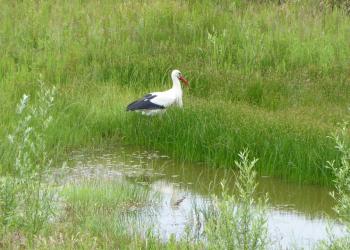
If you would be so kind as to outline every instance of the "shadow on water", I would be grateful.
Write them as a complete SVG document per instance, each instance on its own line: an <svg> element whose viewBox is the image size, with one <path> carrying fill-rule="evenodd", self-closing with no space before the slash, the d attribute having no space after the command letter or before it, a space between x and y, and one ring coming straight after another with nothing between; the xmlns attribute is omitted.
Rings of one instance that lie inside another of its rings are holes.
<svg viewBox="0 0 350 250"><path fill-rule="evenodd" d="M61 169L51 176L55 182L68 182L72 180L87 179L105 179L131 182L147 186L152 190L160 194L161 200L151 208L147 208L138 218L137 226L152 226L157 233L165 240L172 234L179 236L185 231L185 225L197 223L193 214L194 206L203 206L211 199L210 194L221 194L220 180L227 179L226 185L233 193L235 179L233 170L209 168L199 164L177 164L167 156L155 151L148 151L122 146L114 146L101 149L73 151L67 165L72 166L62 173ZM267 177L260 177L257 192L257 196L268 193L270 205L268 217L269 230L271 238L283 246L312 246L316 241L327 238L327 232L326 228L329 222L326 216L333 222L335 215L331 208L334 204L327 188L314 185L301 185L285 182L275 178ZM342 229L342 225L334 224L333 230L340 236Z"/></svg>

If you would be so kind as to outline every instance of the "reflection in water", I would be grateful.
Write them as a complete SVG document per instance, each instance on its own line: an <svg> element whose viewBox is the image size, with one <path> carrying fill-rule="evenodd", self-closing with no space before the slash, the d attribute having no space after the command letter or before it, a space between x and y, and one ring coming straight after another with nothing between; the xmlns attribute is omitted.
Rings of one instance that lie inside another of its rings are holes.
<svg viewBox="0 0 350 250"><path fill-rule="evenodd" d="M138 225L146 227L154 226L154 230L165 240L172 234L178 237L184 232L186 225L200 225L196 228L199 233L202 229L198 212L194 213L195 207L205 207L210 200L210 194L220 194L221 189L220 182L224 177L227 181L226 186L234 192L234 174L233 170L216 169L203 166L199 164L178 164L156 151L138 151L134 149L122 147L114 147L97 150L81 151L74 151L68 164L75 168L67 168L67 171L56 171L51 177L61 182L72 181L78 181L81 177L88 178L108 179L121 181L125 180L148 186L153 190L161 195L160 203L156 204L150 209L144 209L144 216L140 215ZM268 177L260 177L257 195L268 192L271 207L268 216L269 230L272 240L284 247L291 245L309 247L319 240L327 238L326 223L325 213L331 218L335 216L331 208L334 204L329 195L329 189L313 185L300 185L287 183L277 179ZM339 225L334 225L333 231L340 235L343 228Z"/></svg>

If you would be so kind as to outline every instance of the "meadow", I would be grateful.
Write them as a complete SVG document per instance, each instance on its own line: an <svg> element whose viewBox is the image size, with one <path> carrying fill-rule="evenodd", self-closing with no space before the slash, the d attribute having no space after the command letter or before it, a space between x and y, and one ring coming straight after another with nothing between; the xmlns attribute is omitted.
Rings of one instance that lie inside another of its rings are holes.
<svg viewBox="0 0 350 250"><path fill-rule="evenodd" d="M114 141L118 141L162 150L180 161L200 161L214 167L231 167L238 152L243 148L249 148L254 156L260 159L258 168L262 174L281 177L293 181L329 184L331 173L323 167L326 161L339 157L331 140L327 138L347 112L350 98L349 67L350 45L349 18L342 9L321 9L316 1L296 2L291 1L281 5L270 3L251 4L239 1L174 1L106 1L99 3L93 1L33 2L2 1L2 9L0 19L2 56L0 62L1 105L0 109L1 145L5 144L5 138L16 120L13 111L23 93L34 94L40 74L47 84L57 86L58 96L54 111L55 122L48 135L50 151L64 158L65 149ZM184 111L174 110L159 118L147 118L124 112L127 104L148 91L166 89L171 86L169 74L173 68L179 68L190 81L190 88L185 90ZM3 164L2 171L6 172L7 164Z"/></svg>
<svg viewBox="0 0 350 250"><path fill-rule="evenodd" d="M69 205L66 209L66 222L26 240L21 233L31 235L40 231L50 215L43 213L38 217L37 211L50 211L36 202L26 213L34 222L21 218L13 218L12 208L21 204L11 203L18 192L29 194L25 201L42 199L41 179L37 180L37 172L49 166L59 166L73 148L94 147L116 142L160 150L180 162L201 162L211 167L237 168L238 153L247 147L253 157L260 158L255 167L260 175L269 175L296 182L331 185L338 162L327 168L326 161L344 159L330 136L348 114L350 95L350 17L343 8L329 8L316 0L302 1L286 1L282 4L272 1L229 1L201 0L163 1L159 0L141 1L14 1L0 0L0 118L0 200L1 224L15 228L14 234L5 232L0 247L11 247L15 243L46 249L55 244L58 249L80 246L106 248L120 246L176 249L180 246L196 249L204 246L172 241L167 245L150 236L146 242L137 235L130 241L129 236L121 235L124 228L109 219L121 214L125 208L119 204L147 204L148 190L111 183L90 183L67 187L60 191ZM145 117L125 111L126 105L141 95L150 91L167 89L171 87L170 71L178 68L190 82L190 88L184 90L184 109L171 109L161 117ZM38 105L43 120L29 120L39 113L32 112L27 125L35 127L50 120L50 125L34 137L39 146L37 153L25 139L14 150L7 136L18 130L25 137L27 129L17 130L20 119L15 107L24 94L29 95L31 105ZM227 238L215 238L224 231L218 231L214 221L210 221L208 234L214 245L226 242ZM44 101L38 94L43 85L56 88L55 100L51 107L50 93ZM220 208L228 216L232 203L224 203ZM49 197L53 187L46 187L44 194ZM37 166L23 172L19 166ZM50 108L50 119L44 117L46 108ZM105 225L110 235L100 234ZM247 196L243 204L253 202ZM17 152L31 151L23 156ZM54 162L47 164L47 158L52 158ZM225 197L230 201L237 201L231 197Z"/></svg>

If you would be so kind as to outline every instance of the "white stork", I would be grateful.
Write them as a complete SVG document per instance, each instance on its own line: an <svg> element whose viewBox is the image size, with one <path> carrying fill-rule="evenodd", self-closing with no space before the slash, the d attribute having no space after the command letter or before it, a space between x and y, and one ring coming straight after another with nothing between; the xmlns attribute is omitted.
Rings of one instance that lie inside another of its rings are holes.
<svg viewBox="0 0 350 250"><path fill-rule="evenodd" d="M171 77L173 82L173 86L171 89L161 92L154 92L147 94L141 98L131 103L127 107L126 111L139 111L143 113L141 114L148 115L154 115L162 113L170 106L175 105L179 107L183 107L182 96L182 90L180 82L181 80L185 86L188 86L188 81L183 77L182 73L178 70L172 70Z"/></svg>

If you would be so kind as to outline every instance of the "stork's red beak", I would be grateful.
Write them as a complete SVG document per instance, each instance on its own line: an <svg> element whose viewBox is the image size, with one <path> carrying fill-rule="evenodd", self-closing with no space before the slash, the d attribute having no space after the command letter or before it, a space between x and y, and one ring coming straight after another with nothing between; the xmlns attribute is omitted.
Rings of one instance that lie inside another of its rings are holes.
<svg viewBox="0 0 350 250"><path fill-rule="evenodd" d="M184 86L189 86L189 83L187 79L182 76L180 76L179 79L180 80L186 85Z"/></svg>

